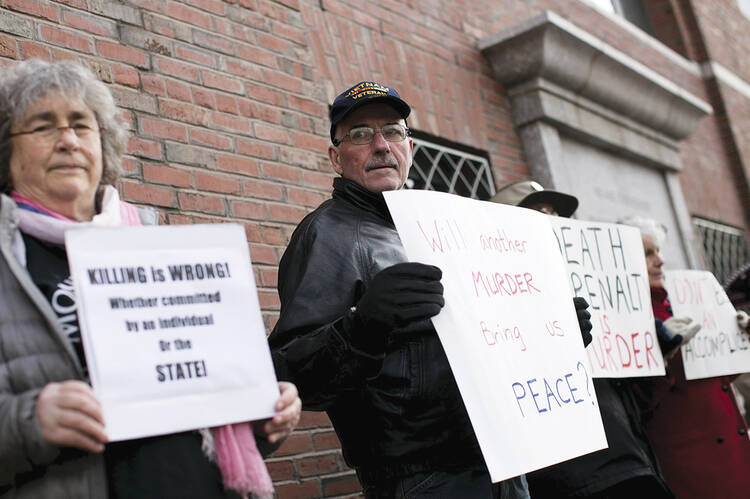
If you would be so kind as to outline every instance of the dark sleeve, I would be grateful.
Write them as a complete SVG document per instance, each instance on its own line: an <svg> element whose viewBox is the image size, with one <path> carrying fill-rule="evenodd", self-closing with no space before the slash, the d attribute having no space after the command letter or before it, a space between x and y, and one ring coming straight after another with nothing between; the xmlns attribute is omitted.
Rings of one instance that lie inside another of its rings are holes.
<svg viewBox="0 0 750 499"><path fill-rule="evenodd" d="M682 354L678 350L670 360L664 360L665 365L666 375L662 376L639 377L631 379L631 386L640 410L646 420L650 419L655 409L673 386L676 383L674 377L670 375L670 370L679 368L676 358ZM670 336L660 319L655 319L655 328L657 335L663 335Z"/></svg>
<svg viewBox="0 0 750 499"><path fill-rule="evenodd" d="M265 436L260 435L256 433L255 436L256 441L256 445L261 456L265 458L269 456L275 452L281 445L286 439L286 438L280 440L274 443L270 443Z"/></svg>
<svg viewBox="0 0 750 499"><path fill-rule="evenodd" d="M280 317L269 338L274 364L278 379L294 382L297 387L305 410L324 410L331 406L342 394L357 390L367 378L376 375L381 368L384 355L371 355L352 347L350 340L351 307L356 304L367 280L367 258L359 243L356 221L342 220L338 223L327 216L324 224L320 219L326 213L314 213L303 221L295 232L280 264L278 286L281 303Z"/></svg>

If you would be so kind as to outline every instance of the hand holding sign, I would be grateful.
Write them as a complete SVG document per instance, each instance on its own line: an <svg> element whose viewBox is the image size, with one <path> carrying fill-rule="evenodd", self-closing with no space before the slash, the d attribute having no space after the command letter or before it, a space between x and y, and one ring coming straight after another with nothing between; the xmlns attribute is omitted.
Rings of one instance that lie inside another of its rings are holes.
<svg viewBox="0 0 750 499"><path fill-rule="evenodd" d="M575 308L581 331L583 343L586 348L592 341L592 336L590 332L592 330L593 326L590 320L591 315L588 311L589 305L585 299L581 297L574 297L573 299Z"/></svg>
<svg viewBox="0 0 750 499"><path fill-rule="evenodd" d="M38 395L35 412L41 434L49 442L60 447L73 447L96 453L102 452L107 441L100 404L90 386L82 381L74 380L63 381L63 382L47 384Z"/></svg>
<svg viewBox="0 0 750 499"><path fill-rule="evenodd" d="M388 332L416 321L426 320L438 313L445 303L443 297L443 287L440 281L442 273L438 267L411 262L397 264L380 271L373 279L357 305L354 320L356 327L350 333L352 345L372 353L383 353Z"/></svg>
<svg viewBox="0 0 750 499"><path fill-rule="evenodd" d="M743 311L738 311L736 316L738 325L742 331L746 334L750 334L750 332L748 329L750 325L750 315Z"/></svg>
<svg viewBox="0 0 750 499"><path fill-rule="evenodd" d="M299 421L301 410L301 403L296 386L292 383L288 382L279 382L280 396L274 407L276 412L272 418L253 422L254 432L259 435L263 436L270 443L276 443L286 438L293 430Z"/></svg>
<svg viewBox="0 0 750 499"><path fill-rule="evenodd" d="M702 326L689 317L672 317L664 320L664 325L668 332L673 336L678 335L682 337L682 343L687 344L700 330Z"/></svg>

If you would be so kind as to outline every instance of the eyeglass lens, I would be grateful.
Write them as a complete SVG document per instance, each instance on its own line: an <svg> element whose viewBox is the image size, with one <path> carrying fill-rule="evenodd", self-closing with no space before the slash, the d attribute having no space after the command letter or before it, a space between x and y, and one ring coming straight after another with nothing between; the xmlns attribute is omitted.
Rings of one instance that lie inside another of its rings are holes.
<svg viewBox="0 0 750 499"><path fill-rule="evenodd" d="M86 123L75 123L63 126L55 126L51 124L46 124L35 127L33 129L19 132L11 135L33 135L37 137L50 140L59 138L66 130L70 129L78 138L84 138L99 130L97 127Z"/></svg>
<svg viewBox="0 0 750 499"><path fill-rule="evenodd" d="M380 132L385 140L391 142L399 142L404 140L407 135L407 129L403 125L397 124L391 124L378 129L374 129L370 127L359 127L351 129L347 134L352 144L358 145L362 145L371 143L376 133Z"/></svg>

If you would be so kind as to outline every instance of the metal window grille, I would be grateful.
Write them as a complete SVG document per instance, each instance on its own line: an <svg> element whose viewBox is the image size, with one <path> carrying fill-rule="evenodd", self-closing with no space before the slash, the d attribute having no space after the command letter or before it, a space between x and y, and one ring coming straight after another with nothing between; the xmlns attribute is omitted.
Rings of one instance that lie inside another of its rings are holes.
<svg viewBox="0 0 750 499"><path fill-rule="evenodd" d="M699 218L693 218L693 226L702 243L705 260L706 264L720 283L724 283L738 268L750 260L750 250L743 230L730 226Z"/></svg>
<svg viewBox="0 0 750 499"><path fill-rule="evenodd" d="M413 156L413 164L405 186L410 189L419 189L432 190L451 193L480 200L488 200L495 192L489 163L486 158L430 142L423 139L413 138L414 145Z"/></svg>

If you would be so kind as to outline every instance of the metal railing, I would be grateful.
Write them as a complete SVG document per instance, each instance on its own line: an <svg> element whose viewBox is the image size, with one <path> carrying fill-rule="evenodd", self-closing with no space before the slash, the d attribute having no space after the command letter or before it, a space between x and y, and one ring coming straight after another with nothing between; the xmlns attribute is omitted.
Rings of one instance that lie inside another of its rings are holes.
<svg viewBox="0 0 750 499"><path fill-rule="evenodd" d="M693 227L702 243L705 262L709 270L713 272L719 282L723 283L740 267L750 260L750 250L743 230L727 225L699 218L693 217Z"/></svg>

